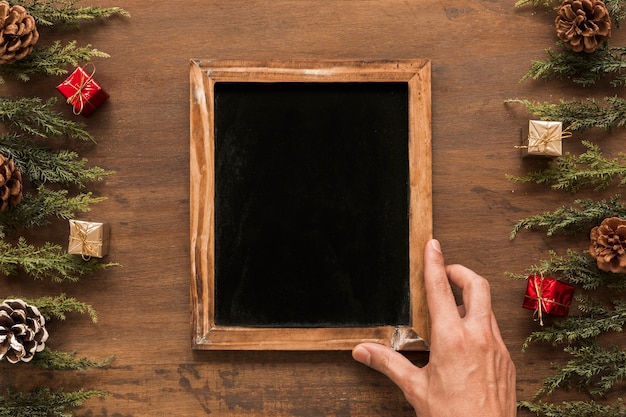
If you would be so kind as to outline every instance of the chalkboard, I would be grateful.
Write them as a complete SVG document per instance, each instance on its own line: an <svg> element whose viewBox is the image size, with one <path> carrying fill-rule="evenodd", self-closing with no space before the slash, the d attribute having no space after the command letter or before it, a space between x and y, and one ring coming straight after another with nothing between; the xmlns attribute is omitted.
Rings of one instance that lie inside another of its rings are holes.
<svg viewBox="0 0 626 417"><path fill-rule="evenodd" d="M238 82L215 84L215 320L217 325L306 327L311 326L360 326L409 324L408 191L408 85L404 83L262 83Z"/></svg>
<svg viewBox="0 0 626 417"><path fill-rule="evenodd" d="M197 349L347 349L364 340L378 341L398 349L427 349L428 319L423 288L422 248L432 233L430 133L430 62L422 60L360 62L336 61L191 61L190 80L190 203L192 346Z"/></svg>

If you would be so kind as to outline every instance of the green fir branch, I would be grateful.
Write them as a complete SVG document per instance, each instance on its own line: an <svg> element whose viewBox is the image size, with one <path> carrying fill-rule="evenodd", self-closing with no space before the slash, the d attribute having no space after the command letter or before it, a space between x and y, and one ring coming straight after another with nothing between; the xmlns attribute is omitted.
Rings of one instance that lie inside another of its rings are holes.
<svg viewBox="0 0 626 417"><path fill-rule="evenodd" d="M557 52L550 49L546 50L548 58L544 60L532 60L530 71L522 77L521 81L532 79L571 79L574 83L584 86L589 86L595 83L607 75L614 75L611 85L618 87L626 84L626 74L621 73L626 67L626 47L602 47L591 53L587 54L578 53L566 48L561 51Z"/></svg>
<svg viewBox="0 0 626 417"><path fill-rule="evenodd" d="M88 6L78 7L74 5L80 0L32 0L29 2L19 2L35 19L36 23L43 26L66 27L76 27L83 21L102 19L117 15L128 17L131 16L127 11L119 7L111 7L107 8L95 6Z"/></svg>
<svg viewBox="0 0 626 417"><path fill-rule="evenodd" d="M23 175L36 185L47 183L55 183L63 185L75 185L81 188L90 182L100 181L114 172L97 167L86 168L87 159L79 157L77 153L69 150L52 151L42 146L36 146L26 139L12 134L0 135L0 154L13 160Z"/></svg>
<svg viewBox="0 0 626 417"><path fill-rule="evenodd" d="M28 244L24 238L20 237L17 244L13 245L5 241L0 240L0 272L8 277L15 275L21 270L35 279L40 280L47 278L54 282L60 282L67 281L76 282L84 275L113 266L120 266L116 263L103 263L94 258L84 261L80 256L69 254L58 245L47 242L42 246L38 247Z"/></svg>
<svg viewBox="0 0 626 417"><path fill-rule="evenodd" d="M575 381L579 389L593 387L590 392L593 395L602 395L607 393L614 385L622 380L626 374L626 352L619 350L615 345L605 349L594 342L584 346L567 346L564 351L574 357L558 369L556 373L544 379L542 388L537 393L535 398L546 395L551 395L557 388L569 389Z"/></svg>
<svg viewBox="0 0 626 417"><path fill-rule="evenodd" d="M620 153L617 158L606 159L601 152L599 146L587 141L581 141L587 150L579 155L574 155L568 152L552 161L546 169L537 172L533 172L523 176L507 175L508 180L518 183L532 183L549 185L554 189L575 192L582 188L594 187L594 191L599 191L607 188L614 180L620 179L618 186L626 185L626 154Z"/></svg>
<svg viewBox="0 0 626 417"><path fill-rule="evenodd" d="M533 215L527 218L519 220L514 226L510 234L510 240L514 239L519 231L523 229L545 229L547 236L551 236L557 233L572 234L588 229L592 226L598 224L604 219L610 217L615 217L626 218L626 206L620 201L621 195L614 195L608 200L597 201L592 199L578 199L573 202L581 208L563 206L551 212L547 211L541 214Z"/></svg>
<svg viewBox="0 0 626 417"><path fill-rule="evenodd" d="M69 73L68 68L74 68L81 64L83 65L92 61L93 58L107 58L111 56L104 52L94 48L89 44L82 46L77 46L77 41L71 41L64 45L60 41L56 41L49 46L35 48L31 53L21 60L15 62L10 65L0 65L0 85L4 82L2 75L12 77L20 81L26 82L30 80L32 75L55 76L65 75Z"/></svg>
<svg viewBox="0 0 626 417"><path fill-rule="evenodd" d="M533 265L528 268L524 274L517 274L507 273L508 276L515 279L523 280L527 279L529 275L546 276L558 276L563 280L573 285L579 286L586 290L595 290L601 287L605 287L615 291L626 291L626 274L621 274L602 271L597 266L597 261L586 252L580 253L568 248L566 256L562 256L553 251L549 252L550 258L541 260L538 265Z"/></svg>
<svg viewBox="0 0 626 417"><path fill-rule="evenodd" d="M531 333L524 342L522 347L524 351L530 344L537 341L550 343L555 346L564 343L570 344L581 341L595 338L601 334L609 332L621 332L626 322L626 300L612 300L613 308L608 308L598 305L594 305L593 308L588 308L589 312L557 320L551 325ZM581 302L585 302L584 298L577 297Z"/></svg>
<svg viewBox="0 0 626 417"><path fill-rule="evenodd" d="M86 357L76 357L76 352L65 352L53 351L46 347L43 351L37 353L33 358L30 363L43 369L50 370L85 370L89 368L102 368L106 366L114 359L113 355L106 358L100 361L96 361Z"/></svg>
<svg viewBox="0 0 626 417"><path fill-rule="evenodd" d="M42 138L61 137L68 137L74 139L95 141L90 133L85 128L85 124L66 119L61 113L52 110L52 106L57 102L56 98L50 98L44 102L39 98L16 98L0 97L0 123L5 124L9 128L17 129L29 135Z"/></svg>
<svg viewBox="0 0 626 417"><path fill-rule="evenodd" d="M41 388L37 388L27 393L19 392L12 390L8 390L5 396L0 396L0 417L69 417L75 414L72 412L78 407L91 398L108 396L108 393L94 390L81 390L70 392L62 390L51 391L47 386Z"/></svg>
<svg viewBox="0 0 626 417"><path fill-rule="evenodd" d="M17 229L27 229L39 226L44 226L50 224L50 218L54 217L67 220L76 217L77 213L89 212L91 205L104 201L107 197L94 197L91 192L84 193L80 193L74 196L68 197L68 190L52 190L42 185L37 188L37 192L34 196L29 193L25 194L20 204L5 211L0 213L0 238L1 238Z"/></svg>
<svg viewBox="0 0 626 417"><path fill-rule="evenodd" d="M563 402L559 405L541 401L537 402L521 401L518 404L520 408L524 408L540 417L623 417L626 413L626 408L620 399L612 404L599 404L594 401L571 401Z"/></svg>
<svg viewBox="0 0 626 417"><path fill-rule="evenodd" d="M61 320L66 320L66 314L72 312L89 315L93 323L97 323L97 314L94 308L89 304L79 301L72 297L68 297L64 294L54 297L46 296L35 299L28 299L20 297L11 297L14 298L19 298L29 304L37 307L46 320L50 320L54 319Z"/></svg>
<svg viewBox="0 0 626 417"><path fill-rule="evenodd" d="M527 111L544 120L561 121L564 125L569 126L571 131L584 131L591 128L599 128L605 130L609 130L615 127L620 127L626 125L626 101L616 96L604 98L606 105L602 106L594 98L588 98L584 100L561 100L557 103L538 102L522 99L511 99L505 100L505 103L515 103L520 104L526 107Z"/></svg>

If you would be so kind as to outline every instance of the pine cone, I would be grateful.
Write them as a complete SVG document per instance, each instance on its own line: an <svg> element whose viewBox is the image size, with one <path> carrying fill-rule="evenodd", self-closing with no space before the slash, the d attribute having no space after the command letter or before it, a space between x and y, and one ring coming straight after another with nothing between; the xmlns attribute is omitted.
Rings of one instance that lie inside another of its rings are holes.
<svg viewBox="0 0 626 417"><path fill-rule="evenodd" d="M34 18L28 14L25 8L19 5L10 6L8 2L4 1L0 1L0 64L10 63L24 58L31 52L39 37Z"/></svg>
<svg viewBox="0 0 626 417"><path fill-rule="evenodd" d="M45 327L45 319L36 307L26 304L23 300L15 299L9 299L3 301L0 305L0 360L5 358L11 363L16 363L20 361L29 362L34 356L36 352L42 351L45 347L45 343L48 338L48 333Z"/></svg>
<svg viewBox="0 0 626 417"><path fill-rule="evenodd" d="M0 212L8 210L8 208L16 205L22 200L22 179L21 172L12 160L0 155Z"/></svg>
<svg viewBox="0 0 626 417"><path fill-rule="evenodd" d="M591 243L589 252L597 261L598 268L604 271L618 273L622 273L626 272L626 220L622 220L613 216L602 221L601 225L593 228L590 233Z"/></svg>
<svg viewBox="0 0 626 417"><path fill-rule="evenodd" d="M576 52L584 52L589 53L595 51L601 42L610 37L611 33L611 20L606 6L601 0L564 0L557 12L555 23L558 38L568 47Z"/></svg>

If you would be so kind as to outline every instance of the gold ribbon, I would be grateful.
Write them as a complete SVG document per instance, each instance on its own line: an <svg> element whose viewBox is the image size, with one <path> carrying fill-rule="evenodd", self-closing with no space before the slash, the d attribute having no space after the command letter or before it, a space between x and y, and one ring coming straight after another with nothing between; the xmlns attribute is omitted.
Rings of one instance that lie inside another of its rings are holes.
<svg viewBox="0 0 626 417"><path fill-rule="evenodd" d="M70 237L75 240L79 240L81 244L81 256L83 260L88 261L93 256L97 256L98 252L98 247L102 246L102 242L98 241L88 241L89 225L81 223L74 222L74 226L77 234Z"/></svg>
<svg viewBox="0 0 626 417"><path fill-rule="evenodd" d="M546 128L544 132L541 136L537 136L534 132L529 133L528 137L529 145L519 146L515 146L515 148L520 149L536 149L539 153L544 153L551 142L559 141L565 139L572 137L572 133L570 130L574 124L571 124L565 129L561 133L561 135L556 135L554 131L553 133L550 128ZM533 145L530 145L531 140L533 141Z"/></svg>
<svg viewBox="0 0 626 417"><path fill-rule="evenodd" d="M540 278L542 284L544 278L542 274L540 277L535 276L533 282L534 288L535 286L536 297L530 297L529 295L525 295L526 298L529 298L537 301L537 306L534 311L533 316L534 321L539 321L541 327L544 325L543 318L543 306L547 312L547 307L545 303L551 303L555 305L560 306L567 307L566 304L559 303L552 299L544 299L542 292L542 285L537 285L538 278Z"/></svg>
<svg viewBox="0 0 626 417"><path fill-rule="evenodd" d="M80 73L80 81L78 85L74 85L70 82L67 84L77 89L74 94L67 98L67 103L73 106L73 114L77 115L81 114L84 108L85 103L85 99L83 94L83 90L93 79L94 75L96 71L95 64L91 63L86 64L91 65L93 69L90 75L85 78L84 66L83 71L79 71ZM76 99L80 100L78 110L73 104Z"/></svg>

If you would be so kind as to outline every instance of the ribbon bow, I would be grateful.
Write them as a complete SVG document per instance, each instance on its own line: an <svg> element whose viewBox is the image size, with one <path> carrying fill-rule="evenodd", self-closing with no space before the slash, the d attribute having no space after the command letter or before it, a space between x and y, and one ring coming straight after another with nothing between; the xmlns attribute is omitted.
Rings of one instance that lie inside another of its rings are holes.
<svg viewBox="0 0 626 417"><path fill-rule="evenodd" d="M77 115L81 114L84 108L86 101L84 96L83 91L89 84L93 79L96 71L94 63L90 63L93 68L92 72L87 76L86 72L80 70L80 79L78 84L73 84L69 81L65 82L77 90L72 95L67 98L67 103L73 106L73 113ZM73 105L76 100L78 100L78 106Z"/></svg>

